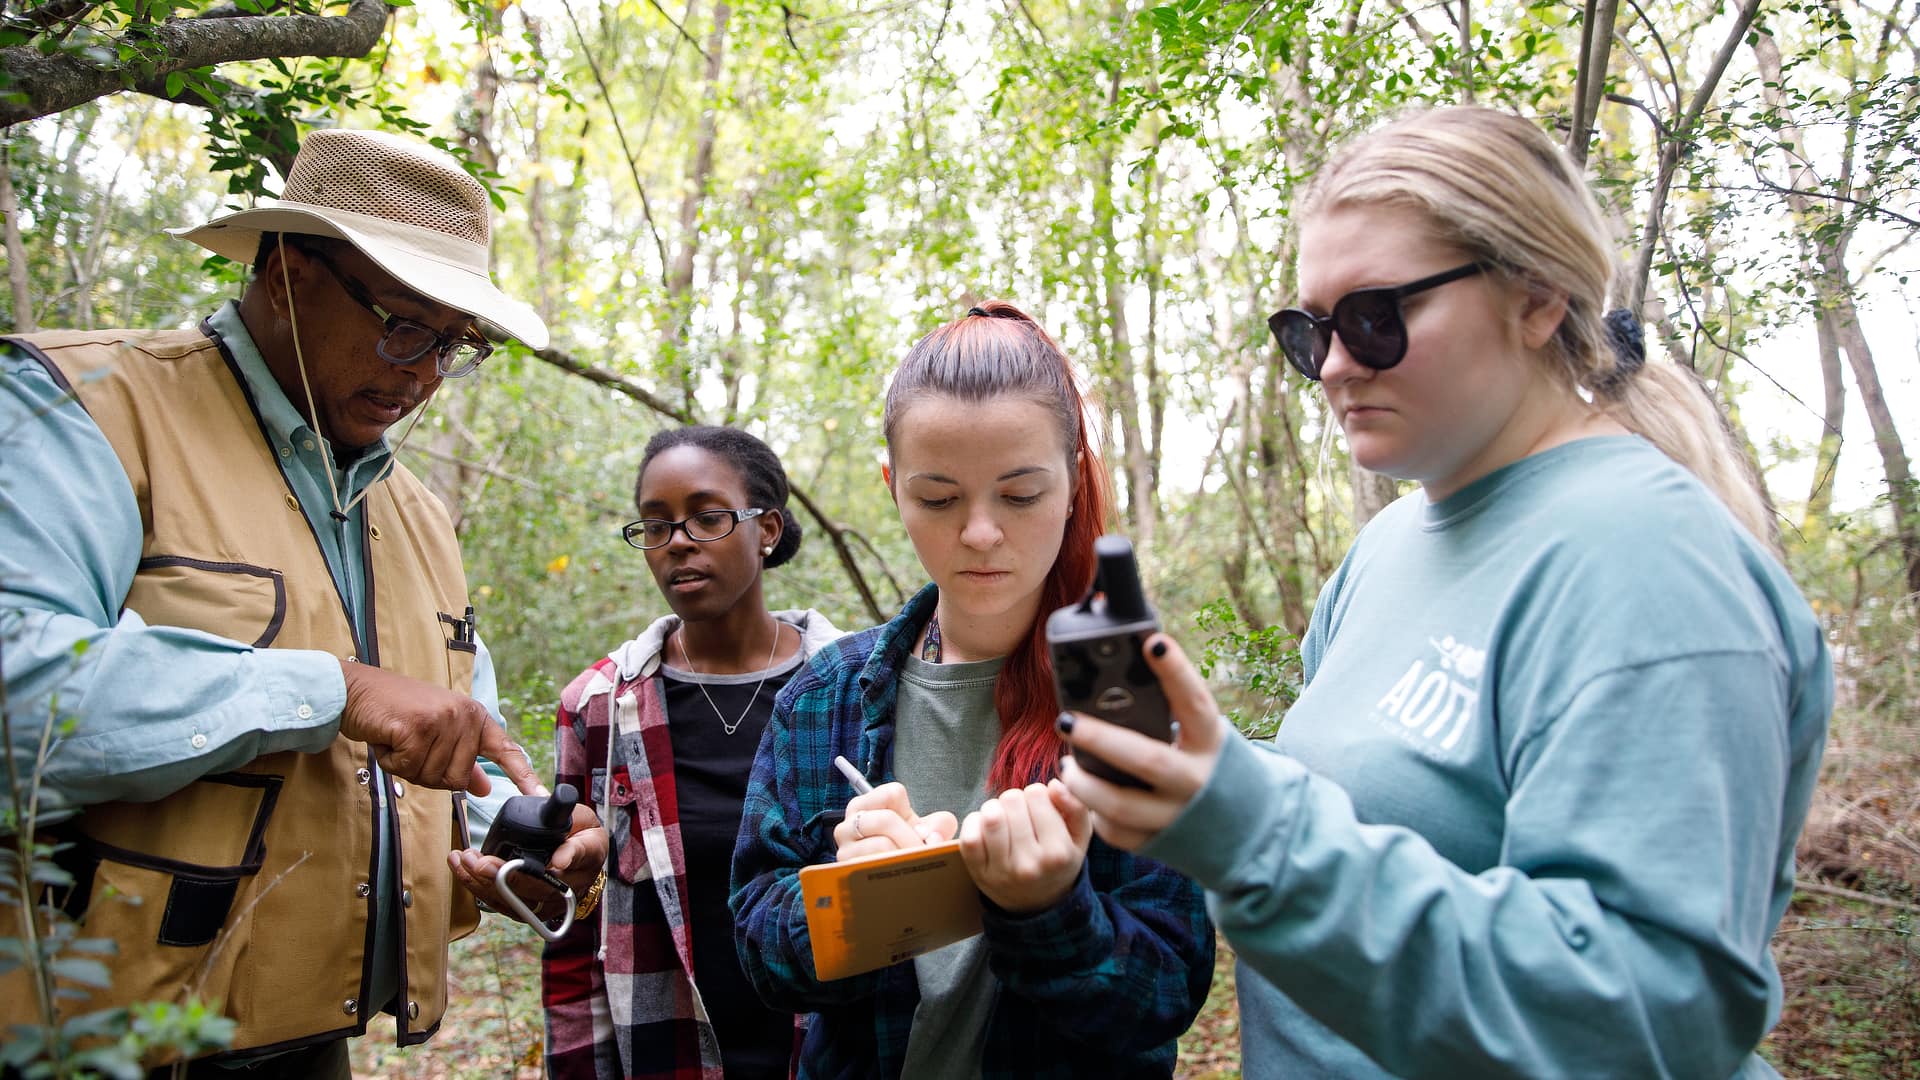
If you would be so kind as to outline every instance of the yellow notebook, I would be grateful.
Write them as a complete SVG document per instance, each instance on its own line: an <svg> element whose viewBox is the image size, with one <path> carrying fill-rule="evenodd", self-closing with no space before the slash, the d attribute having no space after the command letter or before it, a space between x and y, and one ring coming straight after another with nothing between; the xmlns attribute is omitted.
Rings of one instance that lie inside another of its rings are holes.
<svg viewBox="0 0 1920 1080"><path fill-rule="evenodd" d="M840 979L898 963L982 932L980 899L955 840L802 868L800 878L818 979Z"/></svg>

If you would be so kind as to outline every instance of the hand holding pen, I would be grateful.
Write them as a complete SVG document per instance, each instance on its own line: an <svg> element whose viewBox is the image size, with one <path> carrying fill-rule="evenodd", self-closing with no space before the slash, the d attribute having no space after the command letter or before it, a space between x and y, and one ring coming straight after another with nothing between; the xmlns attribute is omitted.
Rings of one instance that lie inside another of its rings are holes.
<svg viewBox="0 0 1920 1080"><path fill-rule="evenodd" d="M848 779L856 794L847 805L845 818L833 831L838 860L953 839L960 823L953 813L941 810L922 817L914 812L905 787L896 781L875 787L844 757L836 756L835 765Z"/></svg>

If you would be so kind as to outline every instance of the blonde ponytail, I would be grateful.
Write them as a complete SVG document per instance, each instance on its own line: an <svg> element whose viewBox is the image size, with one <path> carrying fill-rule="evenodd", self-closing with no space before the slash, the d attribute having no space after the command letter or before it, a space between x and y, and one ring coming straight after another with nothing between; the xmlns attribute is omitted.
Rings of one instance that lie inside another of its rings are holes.
<svg viewBox="0 0 1920 1080"><path fill-rule="evenodd" d="M1748 458L1741 452L1728 422L1704 384L1690 371L1670 362L1649 363L1595 393L1595 399L1609 416L1652 443L1673 460L1685 466L1715 493L1745 528L1778 554L1778 535L1775 513Z"/></svg>

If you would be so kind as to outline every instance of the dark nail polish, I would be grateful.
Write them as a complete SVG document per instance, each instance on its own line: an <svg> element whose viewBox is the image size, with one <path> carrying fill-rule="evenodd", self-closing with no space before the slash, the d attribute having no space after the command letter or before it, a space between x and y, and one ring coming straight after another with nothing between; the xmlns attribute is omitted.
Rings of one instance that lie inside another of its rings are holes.
<svg viewBox="0 0 1920 1080"><path fill-rule="evenodd" d="M1074 724L1074 718L1070 713L1062 711L1056 719L1056 727L1060 734L1064 736L1071 734Z"/></svg>
<svg viewBox="0 0 1920 1080"><path fill-rule="evenodd" d="M1156 659L1164 657L1168 650L1168 646L1166 640L1159 640L1154 642L1150 648L1151 655Z"/></svg>

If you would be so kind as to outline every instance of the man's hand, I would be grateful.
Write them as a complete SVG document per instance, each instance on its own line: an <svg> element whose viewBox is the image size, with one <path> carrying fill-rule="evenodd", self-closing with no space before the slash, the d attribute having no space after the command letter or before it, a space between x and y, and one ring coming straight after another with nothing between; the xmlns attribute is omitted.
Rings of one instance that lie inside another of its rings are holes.
<svg viewBox="0 0 1920 1080"><path fill-rule="evenodd" d="M394 776L422 786L487 795L492 785L475 759L481 755L496 763L524 794L546 794L523 750L508 739L504 730L476 699L435 685L364 664L342 662L347 694L339 725L341 735L369 744L379 765Z"/></svg>

